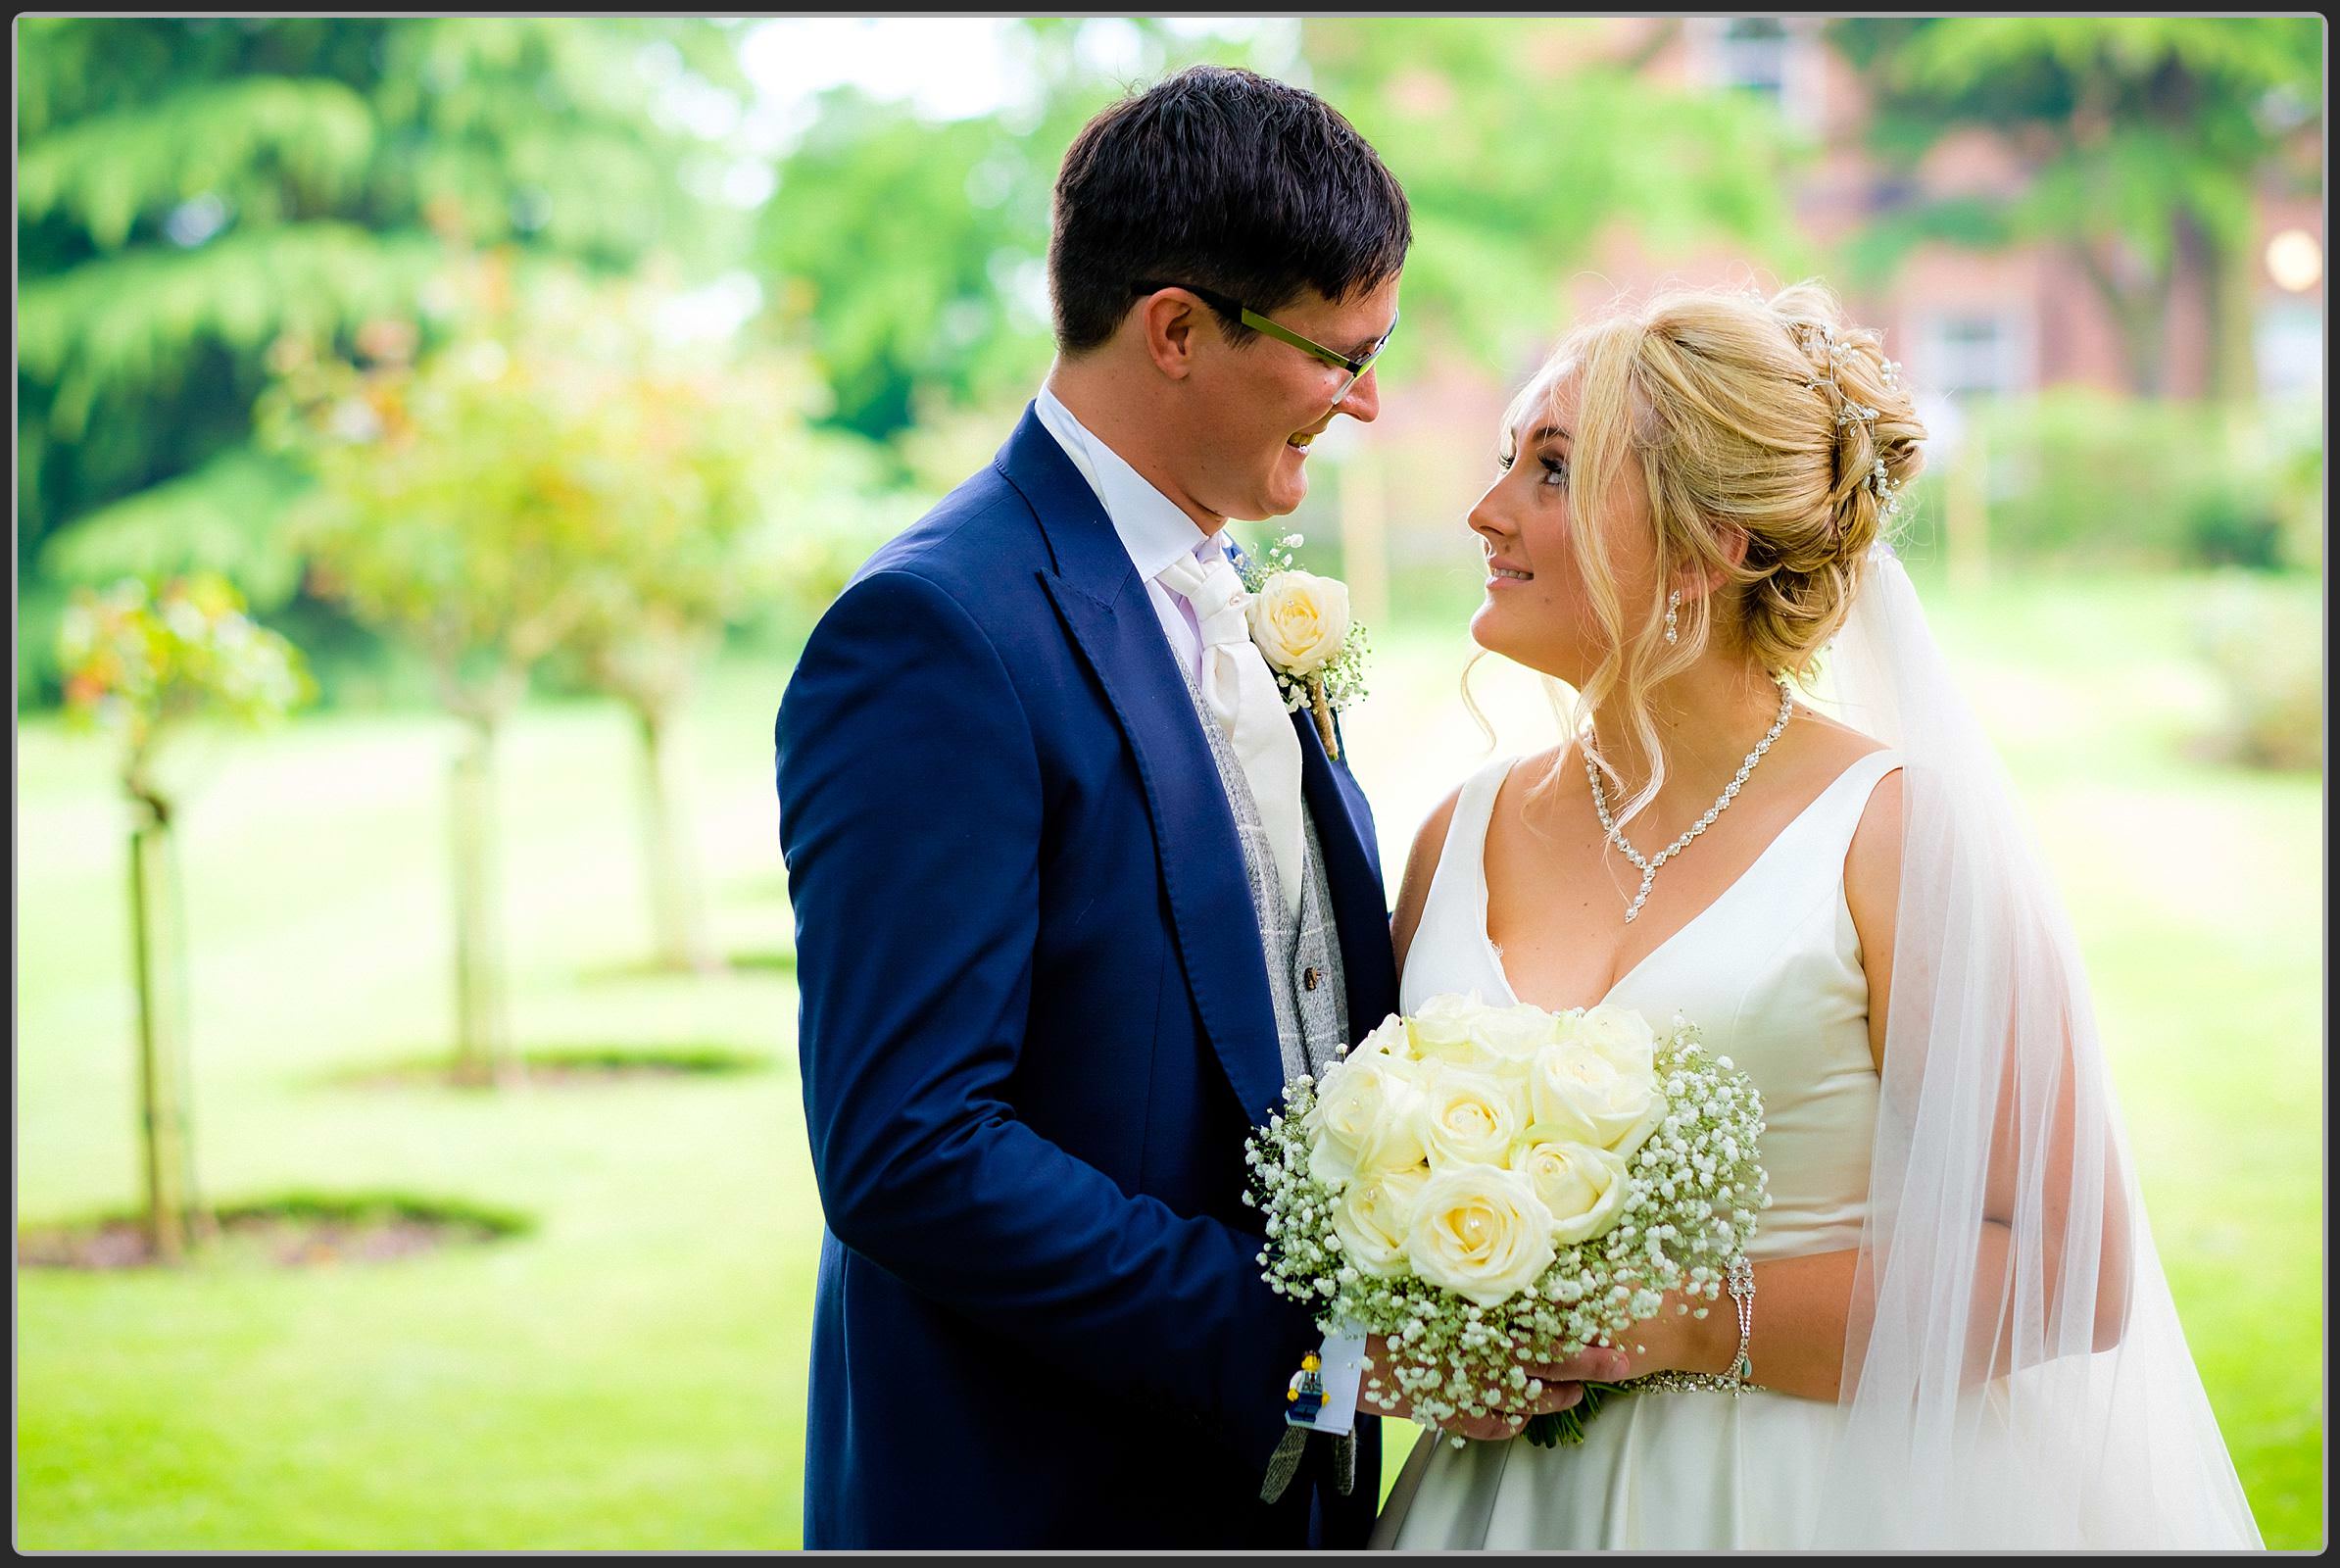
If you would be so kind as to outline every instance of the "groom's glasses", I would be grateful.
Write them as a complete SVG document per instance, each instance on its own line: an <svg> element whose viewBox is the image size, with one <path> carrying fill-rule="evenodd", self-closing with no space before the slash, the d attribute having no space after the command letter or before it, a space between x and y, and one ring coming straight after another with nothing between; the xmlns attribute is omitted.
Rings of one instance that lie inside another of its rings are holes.
<svg viewBox="0 0 2340 1568"><path fill-rule="evenodd" d="M1172 286L1193 293L1221 315L1238 320L1245 326L1299 349L1331 367L1346 371L1348 375L1329 401L1336 408L1373 366L1393 334L1398 320L1394 313L1389 328L1360 357L1349 356L1316 342L1274 321L1229 296L1196 285L1156 280L1138 280L1131 285L1134 294L1150 294Z"/></svg>

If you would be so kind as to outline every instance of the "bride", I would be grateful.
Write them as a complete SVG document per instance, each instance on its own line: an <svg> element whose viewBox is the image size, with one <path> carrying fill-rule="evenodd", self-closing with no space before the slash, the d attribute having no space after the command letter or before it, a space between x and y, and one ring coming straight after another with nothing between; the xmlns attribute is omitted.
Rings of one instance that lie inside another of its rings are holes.
<svg viewBox="0 0 2340 1568"><path fill-rule="evenodd" d="M1480 645L1574 686L1582 724L1562 748L1484 766L1435 809L1414 842L1393 923L1405 1011L1448 991L1561 1009L1608 1002L1661 1020L1681 1011L1762 1091L1771 1200L1748 1250L1753 1278L1700 1318L1668 1307L1616 1346L1636 1388L1602 1402L1579 1446L1425 1437L1412 1451L1373 1536L1376 1546L1534 1548L2259 1546L2261 1541L2201 1388L2154 1250L2073 941L2002 770L1941 663L1907 577L1883 539L1926 434L1875 333L1848 326L1827 289L1803 283L1774 296L1680 291L1578 329L1513 404L1497 479L1469 515L1490 571L1471 631ZM1825 662L1835 717L1807 698Z"/></svg>

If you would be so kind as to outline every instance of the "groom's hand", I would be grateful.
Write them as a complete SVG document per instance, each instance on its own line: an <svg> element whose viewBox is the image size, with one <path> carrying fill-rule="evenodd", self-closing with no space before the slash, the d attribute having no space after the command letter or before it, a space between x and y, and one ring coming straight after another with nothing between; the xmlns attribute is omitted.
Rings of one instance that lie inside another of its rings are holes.
<svg viewBox="0 0 2340 1568"><path fill-rule="evenodd" d="M1525 1363L1530 1378L1542 1384L1538 1394L1523 1405L1480 1416L1461 1414L1441 1424L1441 1430L1476 1441L1497 1442L1517 1436L1533 1416L1566 1410L1582 1399L1585 1381L1613 1382L1627 1376L1631 1363L1621 1350L1589 1347L1577 1355L1557 1363ZM1388 1371L1393 1363L1389 1344L1380 1334L1367 1337L1365 1354L1370 1364L1365 1375L1365 1387L1396 1401L1389 1406L1370 1399L1363 1406L1377 1414L1412 1420L1411 1401Z"/></svg>

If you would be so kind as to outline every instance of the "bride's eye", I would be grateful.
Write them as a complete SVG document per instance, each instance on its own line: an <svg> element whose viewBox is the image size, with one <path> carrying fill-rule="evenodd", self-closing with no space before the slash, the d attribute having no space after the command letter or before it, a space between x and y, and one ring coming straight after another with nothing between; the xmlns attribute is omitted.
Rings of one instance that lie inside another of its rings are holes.
<svg viewBox="0 0 2340 1568"><path fill-rule="evenodd" d="M1565 489L1568 482L1568 467L1566 460L1546 455L1540 459L1545 473L1538 483Z"/></svg>
<svg viewBox="0 0 2340 1568"><path fill-rule="evenodd" d="M1512 467L1515 460L1513 454L1499 450L1495 455L1495 461L1499 471L1508 473Z"/></svg>

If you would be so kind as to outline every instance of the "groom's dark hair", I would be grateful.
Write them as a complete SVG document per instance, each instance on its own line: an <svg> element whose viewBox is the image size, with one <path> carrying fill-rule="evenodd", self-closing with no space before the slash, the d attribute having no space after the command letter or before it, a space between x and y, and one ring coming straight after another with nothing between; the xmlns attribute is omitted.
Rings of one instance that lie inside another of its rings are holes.
<svg viewBox="0 0 2340 1568"><path fill-rule="evenodd" d="M1137 298L1132 285L1144 278L1210 289L1270 314L1310 287L1336 302L1378 286L1400 270L1412 236L1404 192L1370 145L1338 111L1310 92L1237 68L1203 65L1190 68L1098 113L1071 143L1057 178L1048 262L1057 345L1068 354L1094 349L1109 339ZM1221 323L1234 342L1247 341L1255 331L1222 313Z"/></svg>

